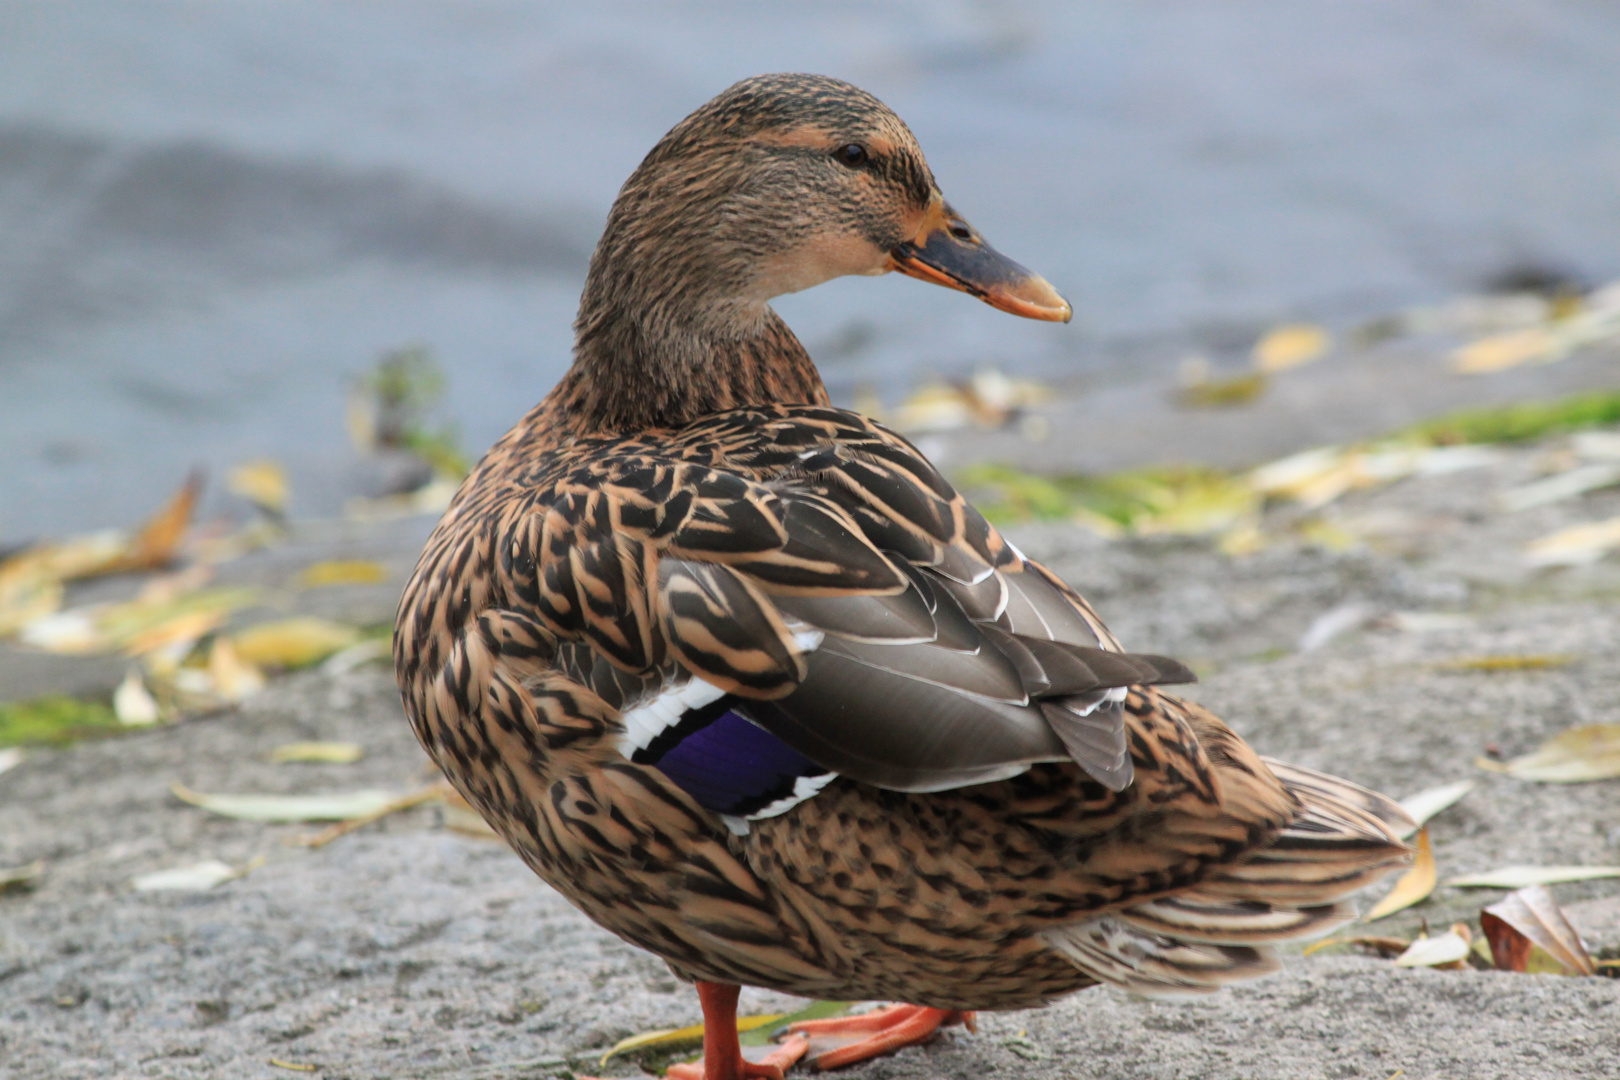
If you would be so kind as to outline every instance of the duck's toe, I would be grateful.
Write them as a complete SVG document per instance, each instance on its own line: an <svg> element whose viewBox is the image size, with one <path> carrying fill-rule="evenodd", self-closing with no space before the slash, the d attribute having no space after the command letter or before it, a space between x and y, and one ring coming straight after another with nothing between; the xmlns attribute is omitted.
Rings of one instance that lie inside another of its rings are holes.
<svg viewBox="0 0 1620 1080"><path fill-rule="evenodd" d="M808 1037L811 1049L817 1049L811 1064L822 1070L838 1068L893 1052L904 1047L928 1041L939 1029L959 1023L976 1032L975 1012L947 1010L911 1005L895 1005L856 1016L824 1020L803 1021L789 1026L792 1036ZM818 1044L828 1048L818 1050Z"/></svg>

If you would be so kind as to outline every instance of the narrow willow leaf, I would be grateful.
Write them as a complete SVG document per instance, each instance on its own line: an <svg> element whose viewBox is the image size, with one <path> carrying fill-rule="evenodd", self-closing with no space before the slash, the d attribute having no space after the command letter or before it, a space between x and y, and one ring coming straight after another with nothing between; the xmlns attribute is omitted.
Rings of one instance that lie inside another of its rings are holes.
<svg viewBox="0 0 1620 1080"><path fill-rule="evenodd" d="M1620 515L1598 522L1568 527L1538 539L1526 545L1524 549L1524 558L1529 565L1537 567L1586 565L1599 561L1610 551L1620 546Z"/></svg>
<svg viewBox="0 0 1620 1080"><path fill-rule="evenodd" d="M380 562L372 560L331 560L317 563L306 568L297 575L296 584L307 588L337 585L362 584L373 584L385 582L389 575L387 567Z"/></svg>
<svg viewBox="0 0 1620 1080"><path fill-rule="evenodd" d="M1465 960L1470 952L1471 940L1455 929L1434 937L1419 937L1399 956L1394 960L1394 965L1402 967L1430 967L1453 964Z"/></svg>
<svg viewBox="0 0 1620 1080"><path fill-rule="evenodd" d="M1490 946L1493 963L1498 969L1525 972L1546 971L1559 974L1594 975L1598 970L1585 946L1562 910L1545 888L1539 885L1522 889L1481 911L1481 925Z"/></svg>
<svg viewBox="0 0 1620 1080"><path fill-rule="evenodd" d="M101 572L118 572L159 568L173 561L189 528L194 509L203 487L204 477L200 471L194 471L167 505L143 525L133 540L128 551L102 568Z"/></svg>
<svg viewBox="0 0 1620 1080"><path fill-rule="evenodd" d="M281 464L271 459L258 459L233 467L227 477L227 487L232 493L247 499L270 514L279 516L285 513L289 492L289 486L285 470Z"/></svg>
<svg viewBox="0 0 1620 1080"><path fill-rule="evenodd" d="M0 894L24 891L32 889L43 875L45 868L44 860L37 860L20 867L0 868Z"/></svg>
<svg viewBox="0 0 1620 1080"><path fill-rule="evenodd" d="M1416 856L1413 866L1397 882L1388 894L1363 916L1363 921L1369 922L1386 917L1422 901L1432 893L1437 883L1437 871L1426 827L1418 831Z"/></svg>
<svg viewBox="0 0 1620 1080"><path fill-rule="evenodd" d="M397 798L389 792L370 790L330 795L214 794L199 793L175 782L170 789L179 799L220 815L245 820L270 823L336 821L364 818L390 806Z"/></svg>
<svg viewBox="0 0 1620 1080"><path fill-rule="evenodd" d="M1580 866L1576 865L1544 866L1512 865L1482 874L1461 876L1448 879L1444 884L1450 887L1473 888L1488 888L1518 890L1531 886L1620 877L1620 866Z"/></svg>
<svg viewBox="0 0 1620 1080"><path fill-rule="evenodd" d="M359 760L364 755L364 749L360 744L349 742L304 741L284 744L270 751L269 760L273 763L306 763L349 764Z"/></svg>
<svg viewBox="0 0 1620 1080"><path fill-rule="evenodd" d="M0 750L0 775L21 764L26 754L21 748L11 747Z"/></svg>
<svg viewBox="0 0 1620 1080"><path fill-rule="evenodd" d="M1279 325L1266 333L1254 346L1252 356L1255 367L1262 372L1278 372L1313 362L1326 353L1332 341L1328 332L1318 325L1305 323Z"/></svg>
<svg viewBox="0 0 1620 1080"><path fill-rule="evenodd" d="M339 651L355 644L360 638L360 632L352 627L318 618L305 616L290 618L250 627L233 635L232 643L240 659L255 666L266 667L296 668L316 663Z"/></svg>
<svg viewBox="0 0 1620 1080"><path fill-rule="evenodd" d="M146 687L139 670L131 666L113 694L114 712L121 723L127 726L142 726L154 724L160 719L160 710L157 702Z"/></svg>
<svg viewBox="0 0 1620 1080"><path fill-rule="evenodd" d="M799 1022L833 1018L845 1015L858 1002L819 1000L802 1009L784 1016L777 1023L762 1025L740 1035L740 1044L747 1046L756 1046L770 1045L776 1033L787 1026Z"/></svg>
<svg viewBox="0 0 1620 1080"><path fill-rule="evenodd" d="M1436 815L1462 799L1476 786L1476 781L1464 780L1424 790L1400 800L1400 804L1412 820L1412 827L1398 831L1397 835L1404 839Z"/></svg>
<svg viewBox="0 0 1620 1080"><path fill-rule="evenodd" d="M1591 724L1569 729L1551 738L1534 752L1506 762L1500 770L1522 780L1555 783L1577 783L1620 777L1620 724Z"/></svg>
<svg viewBox="0 0 1620 1080"><path fill-rule="evenodd" d="M209 859L181 867L139 875L132 880L132 886L137 891L203 891L239 876L239 872L228 864L216 859Z"/></svg>

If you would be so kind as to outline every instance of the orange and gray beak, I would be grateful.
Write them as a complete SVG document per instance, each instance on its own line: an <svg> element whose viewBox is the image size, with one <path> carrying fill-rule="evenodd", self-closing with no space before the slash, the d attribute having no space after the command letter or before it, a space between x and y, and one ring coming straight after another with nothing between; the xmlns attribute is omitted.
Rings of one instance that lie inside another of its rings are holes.
<svg viewBox="0 0 1620 1080"><path fill-rule="evenodd" d="M1069 322L1073 308L1043 278L995 251L943 201L935 201L915 239L899 244L891 253L892 269L917 278L968 293L1003 311L1031 319Z"/></svg>

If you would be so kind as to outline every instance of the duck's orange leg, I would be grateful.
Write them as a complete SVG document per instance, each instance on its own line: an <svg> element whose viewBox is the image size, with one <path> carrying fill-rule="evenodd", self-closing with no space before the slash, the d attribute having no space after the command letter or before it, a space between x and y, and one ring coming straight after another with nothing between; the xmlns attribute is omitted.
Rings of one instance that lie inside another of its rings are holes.
<svg viewBox="0 0 1620 1080"><path fill-rule="evenodd" d="M814 1067L824 1070L842 1067L895 1051L903 1047L925 1042L941 1028L959 1023L976 1032L975 1012L940 1009L909 1005L895 1005L853 1017L797 1022L788 1029L795 1036L839 1038L852 1035L861 1036L854 1041L820 1053L813 1058Z"/></svg>
<svg viewBox="0 0 1620 1080"><path fill-rule="evenodd" d="M731 984L698 982L696 986L704 1013L704 1057L700 1064L671 1066L665 1080L783 1080L784 1070L802 1057L808 1047L808 1039L797 1035L792 1036L760 1062L751 1062L743 1059L736 1029L736 1008L740 987Z"/></svg>

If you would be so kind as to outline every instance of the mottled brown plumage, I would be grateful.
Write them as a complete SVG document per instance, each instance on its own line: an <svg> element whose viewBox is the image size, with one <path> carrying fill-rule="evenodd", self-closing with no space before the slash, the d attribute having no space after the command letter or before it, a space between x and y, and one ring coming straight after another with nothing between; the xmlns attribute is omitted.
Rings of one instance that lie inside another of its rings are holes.
<svg viewBox="0 0 1620 1080"><path fill-rule="evenodd" d="M766 301L840 274L903 270L1029 317L1067 319L1068 308L1044 282L994 253L943 201L909 130L873 97L829 78L771 75L736 85L674 128L626 182L589 269L570 374L475 467L431 538L400 605L394 652L408 716L433 760L533 869L597 921L700 983L757 985L822 998L888 998L948 1010L1027 1007L1102 980L1149 994L1200 991L1271 968L1266 943L1323 931L1346 916L1340 898L1405 859L1393 803L1341 781L1263 760L1210 714L1148 685L1191 678L1175 661L1126 653L1080 596L1007 543L903 437L829 403L812 361ZM742 1076L729 1058L706 1076Z"/></svg>

